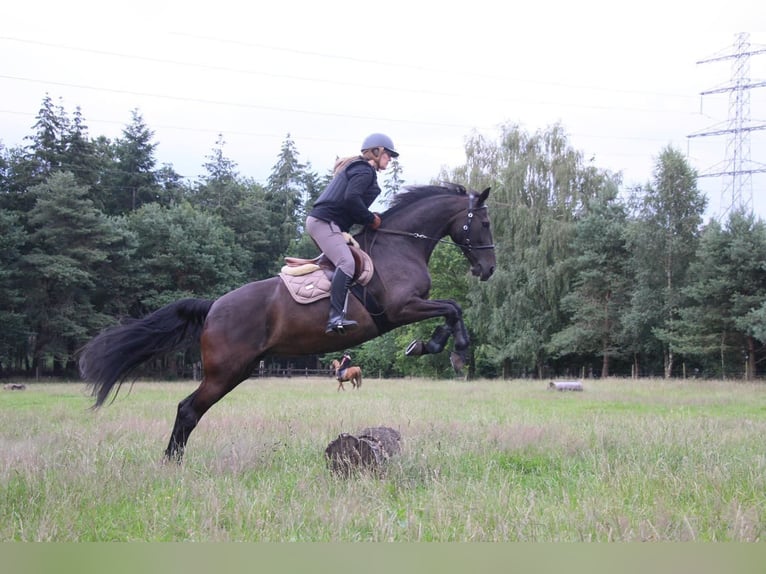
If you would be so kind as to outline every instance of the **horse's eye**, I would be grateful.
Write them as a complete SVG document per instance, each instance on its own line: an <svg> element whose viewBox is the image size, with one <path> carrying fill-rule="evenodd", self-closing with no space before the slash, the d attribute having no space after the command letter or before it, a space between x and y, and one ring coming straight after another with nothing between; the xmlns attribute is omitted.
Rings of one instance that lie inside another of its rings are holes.
<svg viewBox="0 0 766 574"><path fill-rule="evenodd" d="M490 223L487 221L481 223L484 228L488 228L490 227Z"/></svg>

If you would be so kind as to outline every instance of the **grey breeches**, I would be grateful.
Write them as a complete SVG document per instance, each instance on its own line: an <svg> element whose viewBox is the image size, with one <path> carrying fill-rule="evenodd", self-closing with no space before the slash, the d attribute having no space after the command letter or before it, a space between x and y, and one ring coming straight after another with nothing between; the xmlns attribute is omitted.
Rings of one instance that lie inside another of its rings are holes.
<svg viewBox="0 0 766 574"><path fill-rule="evenodd" d="M330 223L308 215L306 222L306 230L322 252L330 259L336 267L342 271L349 277L353 277L355 269L355 264L350 249L345 240L339 227L334 223Z"/></svg>

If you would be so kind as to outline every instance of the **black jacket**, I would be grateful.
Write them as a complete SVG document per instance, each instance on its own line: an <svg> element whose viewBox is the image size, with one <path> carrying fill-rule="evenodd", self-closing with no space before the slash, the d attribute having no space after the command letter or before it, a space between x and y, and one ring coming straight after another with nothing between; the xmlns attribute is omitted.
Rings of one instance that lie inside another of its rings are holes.
<svg viewBox="0 0 766 574"><path fill-rule="evenodd" d="M381 191L377 181L377 172L367 161L360 157L336 175L316 201L309 215L322 220L336 223L342 231L348 232L353 224L365 225L373 222L374 216L369 207L375 200Z"/></svg>

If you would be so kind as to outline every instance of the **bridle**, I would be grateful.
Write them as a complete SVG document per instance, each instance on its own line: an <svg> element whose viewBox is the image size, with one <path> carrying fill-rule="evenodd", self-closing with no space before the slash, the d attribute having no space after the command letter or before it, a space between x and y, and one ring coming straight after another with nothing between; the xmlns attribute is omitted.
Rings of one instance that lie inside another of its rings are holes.
<svg viewBox="0 0 766 574"><path fill-rule="evenodd" d="M449 244L468 252L475 250L495 249L494 243L487 245L472 245L470 238L470 231L474 216L474 212L488 208L485 204L477 208L473 208L473 197L471 197L467 211L467 219L462 227L464 234L464 239L462 243L458 243L453 240L447 240L429 236L415 232L407 232L382 228L378 228L376 232L411 237L417 239L422 239Z"/></svg>
<svg viewBox="0 0 766 574"><path fill-rule="evenodd" d="M487 209L486 205L481 206L478 208L473 208L472 204L473 202L473 197L471 197L467 215L467 222L463 225L464 237L463 245L455 243L455 245L463 248L469 251L473 250L494 249L494 244L473 246L470 239L470 228L473 221L475 211Z"/></svg>

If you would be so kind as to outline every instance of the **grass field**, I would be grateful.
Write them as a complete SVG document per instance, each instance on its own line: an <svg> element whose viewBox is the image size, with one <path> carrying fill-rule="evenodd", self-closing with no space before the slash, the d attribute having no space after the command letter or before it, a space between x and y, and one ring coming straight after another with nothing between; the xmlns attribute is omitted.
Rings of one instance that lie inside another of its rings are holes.
<svg viewBox="0 0 766 574"><path fill-rule="evenodd" d="M183 465L162 462L178 402L197 386L193 383L139 383L123 389L114 403L92 412L92 400L83 384L28 384L25 391L0 391L0 541L602 541L763 541L766 535L766 384L721 381L585 380L583 392L548 391L546 381L497 381L365 380L361 390L338 392L333 378L249 380L212 408L191 436ZM344 480L329 473L323 449L342 432L357 433L366 426L393 426L402 434L402 452L391 460L383 478L364 474Z"/></svg>

